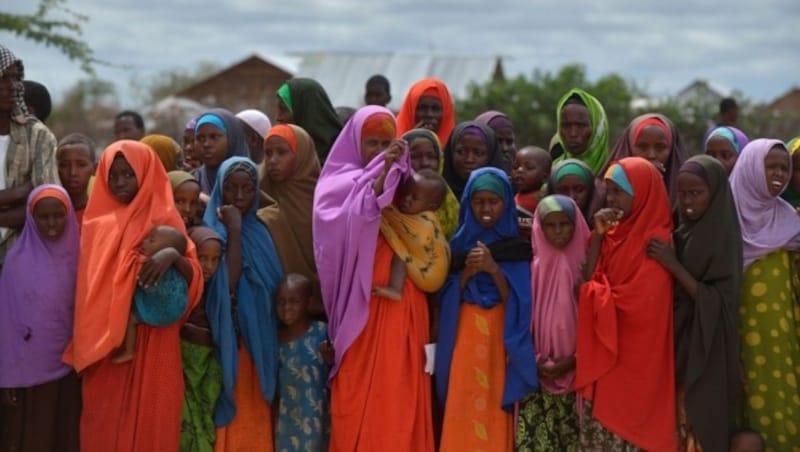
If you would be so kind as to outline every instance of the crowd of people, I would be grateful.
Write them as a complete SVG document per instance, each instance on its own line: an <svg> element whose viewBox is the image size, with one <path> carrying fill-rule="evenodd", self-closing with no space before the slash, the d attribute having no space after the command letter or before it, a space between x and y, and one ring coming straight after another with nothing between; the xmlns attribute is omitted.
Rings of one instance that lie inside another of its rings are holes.
<svg viewBox="0 0 800 452"><path fill-rule="evenodd" d="M366 83L365 107L335 110L321 84L306 78L291 78L277 90L278 113L274 125L263 111L212 109L188 120L178 139L147 133L138 113L126 110L115 117L114 141L97 155L92 139L76 131L57 140L25 105L22 61L0 45L0 311L0 450L29 451L636 451L800 451L800 302L797 253L800 249L800 139L749 138L735 126L736 102L722 101L720 121L708 130L703 149L686 149L671 119L655 113L635 117L614 144L601 100L576 86L552 106L558 127L547 147L516 143L513 131L526 126L495 110L458 124L447 85L431 77L415 82L397 114L384 107L391 99L388 80L376 75Z"/></svg>

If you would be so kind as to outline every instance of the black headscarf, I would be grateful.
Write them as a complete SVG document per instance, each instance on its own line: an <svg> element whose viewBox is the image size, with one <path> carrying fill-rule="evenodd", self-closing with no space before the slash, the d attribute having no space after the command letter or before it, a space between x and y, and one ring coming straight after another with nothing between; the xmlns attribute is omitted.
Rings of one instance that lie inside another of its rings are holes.
<svg viewBox="0 0 800 452"><path fill-rule="evenodd" d="M466 121L457 125L450 136L444 150L444 159L443 176L456 197L460 200L467 181L460 178L456 173L453 164L453 159L456 145L460 138L468 133L472 130L478 129L479 134L486 145L489 153L489 157L487 167L492 167L504 170L503 165L503 158L497 148L496 138L492 129L485 125L474 121Z"/></svg>

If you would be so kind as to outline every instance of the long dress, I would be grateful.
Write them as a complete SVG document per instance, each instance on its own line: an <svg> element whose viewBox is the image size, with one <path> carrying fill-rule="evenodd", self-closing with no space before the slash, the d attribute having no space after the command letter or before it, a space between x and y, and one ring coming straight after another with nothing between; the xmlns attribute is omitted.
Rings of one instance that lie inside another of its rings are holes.
<svg viewBox="0 0 800 452"><path fill-rule="evenodd" d="M429 342L429 316L426 296L407 278L403 288L402 299L398 301L372 296L369 303L369 315L366 326L344 356L331 388L331 421L330 451L378 450L385 451L432 451L434 446L431 410L431 392L430 379L424 372L424 345ZM383 237L379 235L372 281L373 286L387 286L393 252Z"/></svg>
<svg viewBox="0 0 800 452"><path fill-rule="evenodd" d="M763 433L767 443L767 450L790 450L800 444L800 395L797 388L797 382L800 375L800 321L800 307L797 303L796 268L794 261L798 254L780 249L753 263L745 272L743 282L742 302L739 310L740 318L741 357L746 379L745 392L744 425Z"/></svg>

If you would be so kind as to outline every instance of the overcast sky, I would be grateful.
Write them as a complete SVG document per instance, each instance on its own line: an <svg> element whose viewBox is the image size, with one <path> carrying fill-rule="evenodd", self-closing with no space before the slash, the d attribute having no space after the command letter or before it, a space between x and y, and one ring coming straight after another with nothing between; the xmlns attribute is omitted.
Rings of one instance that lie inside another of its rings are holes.
<svg viewBox="0 0 800 452"><path fill-rule="evenodd" d="M499 0L383 0L371 2L360 0L67 0L71 9L89 16L83 35L100 59L130 68L98 68L98 77L114 81L128 103L127 86L131 78L147 76L164 69L194 67L199 60L210 60L226 66L255 52L268 56L294 51L386 51L470 55L503 55L507 74L530 73L535 69L554 70L575 61L585 64L592 79L612 71L634 80L654 95L672 94L698 77L726 88L739 90L752 99L767 102L800 84L800 0L725 1L683 0L663 1L629 0L548 1L534 0L505 1ZM0 41L25 61L27 78L44 82L57 97L84 76L79 67L56 50L0 33ZM5 2L1 9L17 13L31 13L37 0Z"/></svg>

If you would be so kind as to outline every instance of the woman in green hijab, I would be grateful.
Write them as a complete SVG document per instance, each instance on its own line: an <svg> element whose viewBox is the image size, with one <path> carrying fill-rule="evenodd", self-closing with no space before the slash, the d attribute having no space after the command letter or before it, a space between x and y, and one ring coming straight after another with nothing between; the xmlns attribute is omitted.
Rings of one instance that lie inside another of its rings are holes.
<svg viewBox="0 0 800 452"><path fill-rule="evenodd" d="M341 130L342 125L336 112L324 88L315 80L307 78L292 78L286 82L277 90L278 106L277 122L298 125L309 133L313 139L320 164L324 162L333 143Z"/></svg>
<svg viewBox="0 0 800 452"><path fill-rule="evenodd" d="M588 165L596 178L607 162L608 156L608 143L609 129L607 117L602 105L595 97L583 90L574 88L562 96L557 107L557 142L564 153L554 160L554 164L569 158L580 160Z"/></svg>

